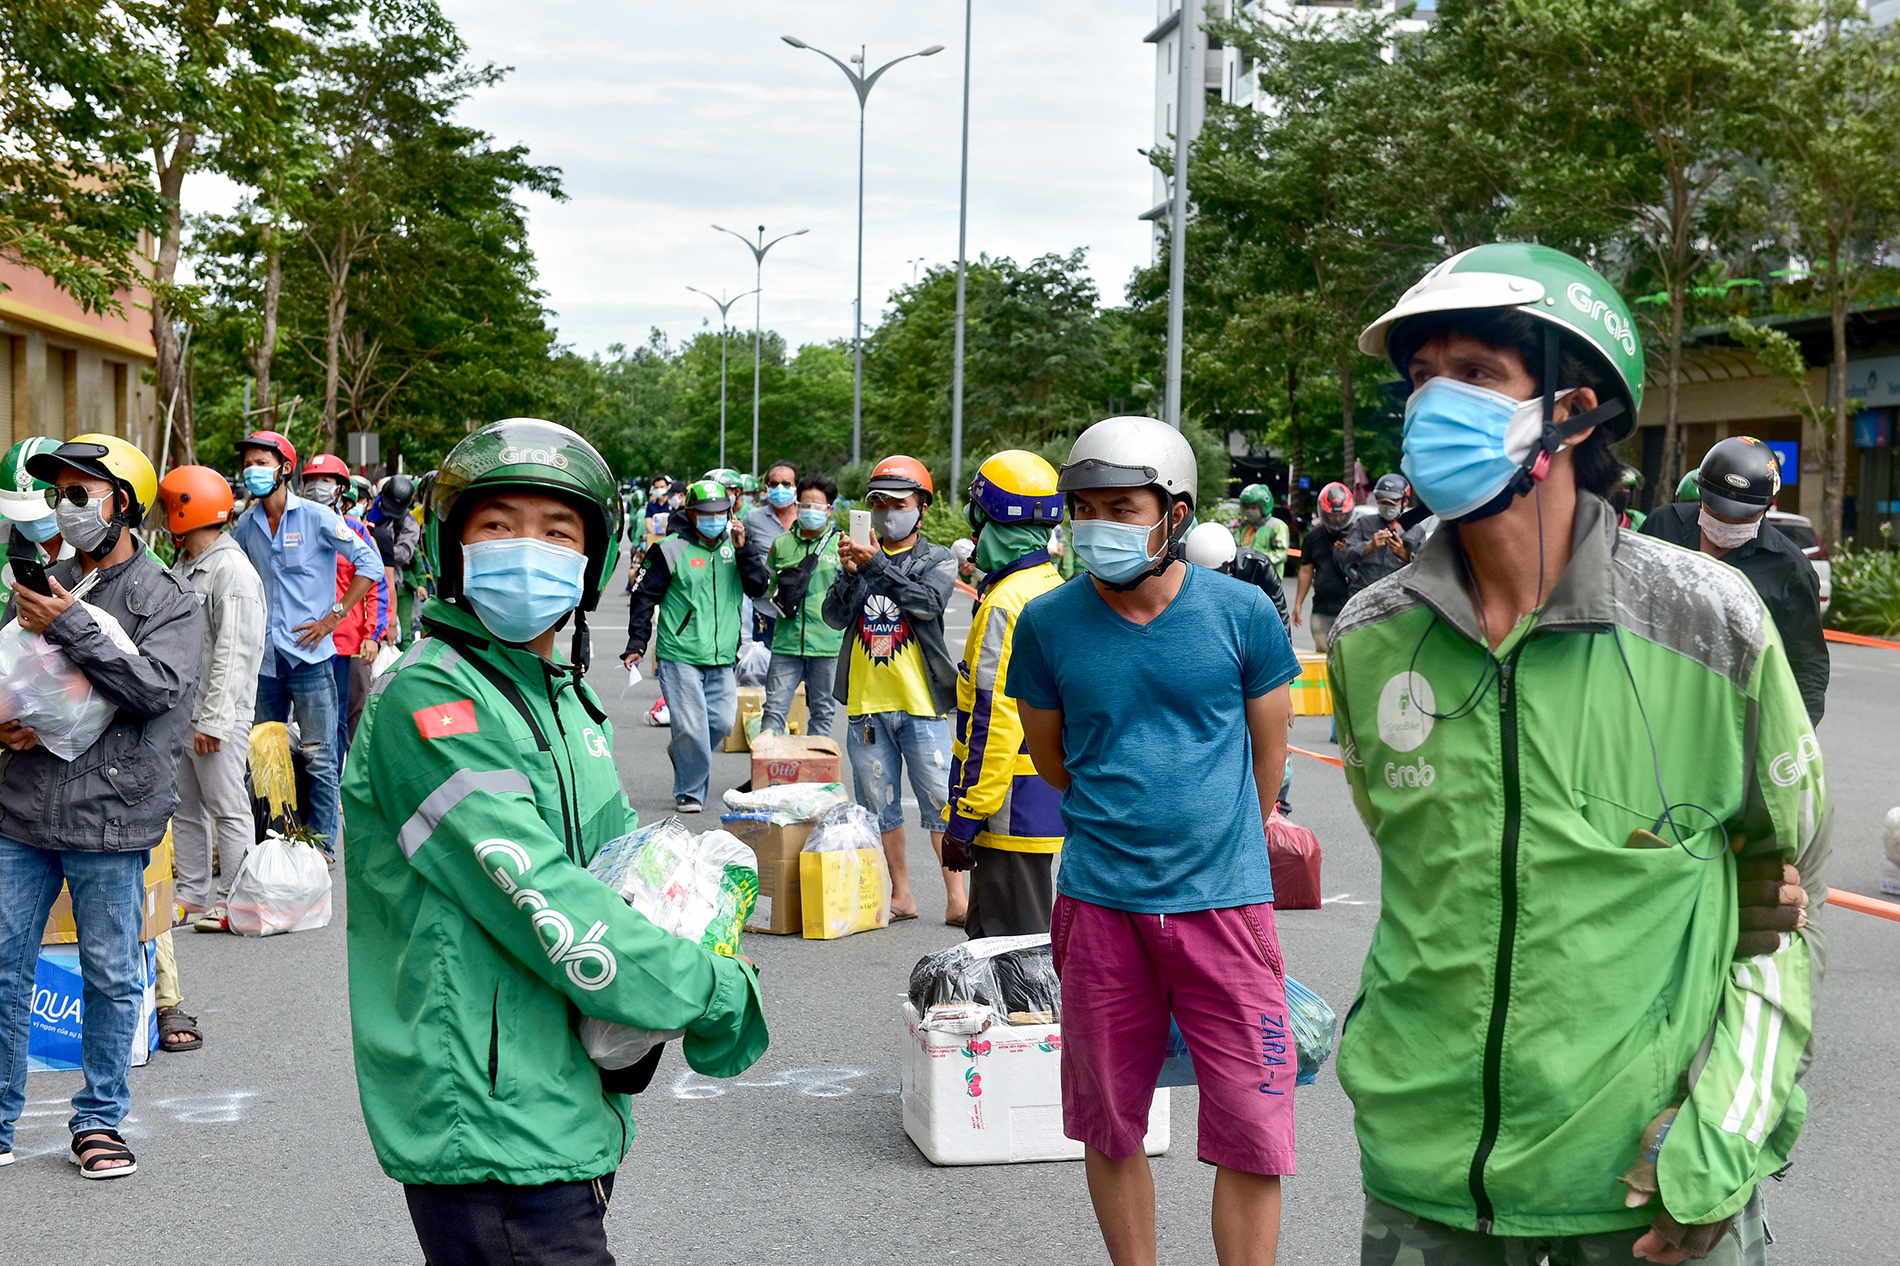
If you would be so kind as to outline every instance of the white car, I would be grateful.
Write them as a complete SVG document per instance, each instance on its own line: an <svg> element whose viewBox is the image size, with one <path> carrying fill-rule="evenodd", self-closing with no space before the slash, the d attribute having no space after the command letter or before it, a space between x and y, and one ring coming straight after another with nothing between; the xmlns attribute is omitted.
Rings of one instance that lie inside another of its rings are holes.
<svg viewBox="0 0 1900 1266"><path fill-rule="evenodd" d="M1831 598L1831 564L1826 549L1819 541L1810 519L1804 516L1770 509L1764 517L1765 521L1772 524L1795 543L1809 559L1816 571L1819 582L1820 607L1823 614L1827 612Z"/></svg>

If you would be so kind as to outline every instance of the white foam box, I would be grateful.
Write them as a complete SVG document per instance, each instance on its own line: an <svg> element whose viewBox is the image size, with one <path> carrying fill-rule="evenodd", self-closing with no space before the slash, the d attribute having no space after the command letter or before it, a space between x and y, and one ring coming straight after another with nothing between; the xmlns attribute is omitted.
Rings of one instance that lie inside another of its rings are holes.
<svg viewBox="0 0 1900 1266"><path fill-rule="evenodd" d="M1083 1143L1064 1136L1060 1081L1061 1025L994 1026L974 1036L918 1028L921 1018L907 999L902 1010L908 1034L903 1062L902 1109L905 1131L927 1160L938 1166L1002 1164L1083 1159ZM1170 1092L1158 1088L1151 1107L1145 1149L1148 1155L1165 1155L1170 1145Z"/></svg>

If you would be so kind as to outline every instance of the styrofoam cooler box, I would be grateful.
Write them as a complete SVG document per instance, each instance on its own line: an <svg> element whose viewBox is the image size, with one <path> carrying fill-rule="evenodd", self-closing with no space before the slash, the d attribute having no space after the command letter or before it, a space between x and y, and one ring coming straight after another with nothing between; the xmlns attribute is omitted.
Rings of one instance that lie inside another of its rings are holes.
<svg viewBox="0 0 1900 1266"><path fill-rule="evenodd" d="M79 951L76 945L42 945L35 972L28 1046L28 1072L79 1070L81 1066L82 997L83 989ZM140 1016L133 1032L129 1064L134 1067L146 1065L158 1044L155 1001L156 943L148 940L138 946L138 967L141 977Z"/></svg>
<svg viewBox="0 0 1900 1266"><path fill-rule="evenodd" d="M997 1164L1083 1159L1083 1144L1063 1134L1060 1070L1061 1025L996 1025L975 1036L919 1028L921 1018L907 999L902 1006L908 1034L903 1066L902 1108L905 1131L926 1158L937 1166ZM1159 1088L1151 1106L1145 1149L1148 1155L1166 1154L1170 1144L1170 1094Z"/></svg>

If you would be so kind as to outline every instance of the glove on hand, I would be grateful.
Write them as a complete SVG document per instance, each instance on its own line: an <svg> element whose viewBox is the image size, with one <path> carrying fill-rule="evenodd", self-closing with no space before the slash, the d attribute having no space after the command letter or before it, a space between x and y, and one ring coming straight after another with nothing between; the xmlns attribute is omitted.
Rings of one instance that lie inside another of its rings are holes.
<svg viewBox="0 0 1900 1266"><path fill-rule="evenodd" d="M947 870L954 872L971 871L974 867L973 842L979 824L960 816L953 810L949 817L943 837L942 866Z"/></svg>

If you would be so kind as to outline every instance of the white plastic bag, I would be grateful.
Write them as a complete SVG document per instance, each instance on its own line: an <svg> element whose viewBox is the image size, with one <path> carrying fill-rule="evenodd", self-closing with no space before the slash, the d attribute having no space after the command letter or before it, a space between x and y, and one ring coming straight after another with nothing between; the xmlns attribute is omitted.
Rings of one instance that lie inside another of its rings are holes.
<svg viewBox="0 0 1900 1266"><path fill-rule="evenodd" d="M736 676L738 686L764 687L771 660L770 648L759 641L746 641L739 646L736 659Z"/></svg>
<svg viewBox="0 0 1900 1266"><path fill-rule="evenodd" d="M59 647L42 635L29 632L15 620L0 630L0 721L11 721L34 728L40 745L63 760L72 761L93 745L109 727L118 707L102 696ZM136 654L138 649L112 614L90 604L82 603L108 639L125 652Z"/></svg>
<svg viewBox="0 0 1900 1266"><path fill-rule="evenodd" d="M729 956L737 953L741 929L752 912L758 893L757 860L753 850L728 832L716 829L694 837L677 817L671 817L610 842L597 853L588 870L663 931L693 941L714 952ZM598 1066L611 1070L632 1066L658 1044L683 1035L683 1031L650 1031L584 1016L578 1031L585 1050Z"/></svg>
<svg viewBox="0 0 1900 1266"><path fill-rule="evenodd" d="M800 868L805 939L834 939L890 925L892 885L876 817L853 800L824 811L801 850Z"/></svg>
<svg viewBox="0 0 1900 1266"><path fill-rule="evenodd" d="M322 928L330 924L332 881L325 856L315 847L288 840L274 830L248 851L231 888L227 903L230 930L245 936L263 936Z"/></svg>
<svg viewBox="0 0 1900 1266"><path fill-rule="evenodd" d="M403 652L395 643L384 644L372 662L372 678L380 677L392 668L402 658Z"/></svg>
<svg viewBox="0 0 1900 1266"><path fill-rule="evenodd" d="M804 782L780 784L748 791L729 789L722 795L726 807L734 813L766 814L771 822L782 825L813 820L848 799L839 783Z"/></svg>

